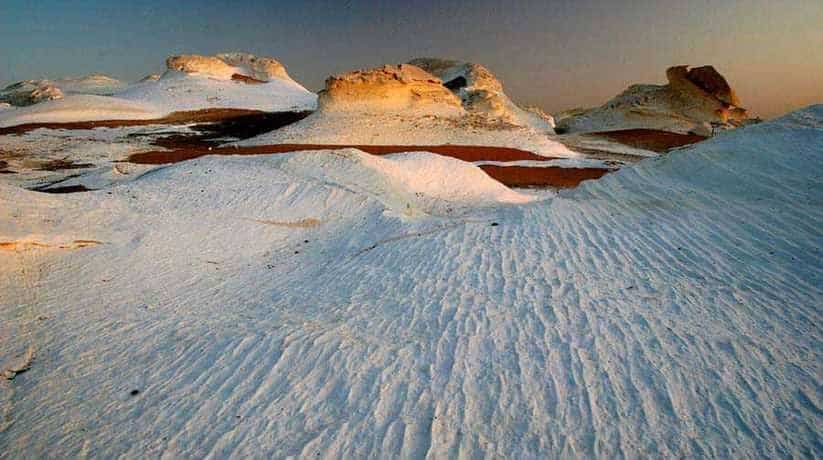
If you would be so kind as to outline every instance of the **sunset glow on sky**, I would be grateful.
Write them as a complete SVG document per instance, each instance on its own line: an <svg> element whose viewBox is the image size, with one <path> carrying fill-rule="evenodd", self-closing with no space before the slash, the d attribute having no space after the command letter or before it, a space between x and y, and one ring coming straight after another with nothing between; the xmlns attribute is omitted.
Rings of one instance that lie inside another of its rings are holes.
<svg viewBox="0 0 823 460"><path fill-rule="evenodd" d="M574 107L599 105L634 83L665 83L665 68L676 64L713 65L728 78L743 102L754 114L768 117L823 100L823 2L818 0L636 1L463 1L345 2L323 1L282 2L270 1L147 1L139 3L86 0L76 2L4 0L0 6L0 84L35 78L54 78L100 72L131 81L162 70L165 56L177 53L211 54L235 49L274 57L284 63L292 76L310 89L319 90L328 74L408 60L420 56L446 57L484 64L499 76L514 99L553 112Z"/></svg>

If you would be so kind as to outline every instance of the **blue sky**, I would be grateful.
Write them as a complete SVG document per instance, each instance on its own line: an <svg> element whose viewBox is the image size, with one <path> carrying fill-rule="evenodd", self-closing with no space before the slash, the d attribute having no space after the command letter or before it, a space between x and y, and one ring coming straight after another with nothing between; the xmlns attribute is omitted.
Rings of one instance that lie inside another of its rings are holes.
<svg viewBox="0 0 823 460"><path fill-rule="evenodd" d="M34 1L0 0L0 85L27 78L55 77L101 72L130 81L163 69L165 56L177 53L211 53L240 50L274 57L284 63L293 77L311 89L319 89L328 74L401 61L420 56L442 56L483 63L500 77L515 100L538 105L550 111L602 103L633 82L663 82L665 67L677 64L713 64L727 76L747 106L767 116L823 100L823 56L823 3L819 0L705 0L521 1L517 2L469 1L315 1L291 2L243 0L227 1L125 2L90 0L68 1Z"/></svg>

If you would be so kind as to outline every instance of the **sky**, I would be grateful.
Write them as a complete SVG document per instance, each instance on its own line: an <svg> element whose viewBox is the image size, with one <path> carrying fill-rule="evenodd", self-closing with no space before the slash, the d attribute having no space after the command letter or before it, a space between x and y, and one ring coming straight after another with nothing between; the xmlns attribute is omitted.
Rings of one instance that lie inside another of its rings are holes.
<svg viewBox="0 0 823 460"><path fill-rule="evenodd" d="M113 0L0 0L0 85L24 79L55 78L99 72L129 81L163 71L165 56L184 53L207 54L240 50L281 60L293 77L311 90L320 90L327 75L426 56L451 58L484 64L503 82L506 92L517 102L540 107L549 112L600 105L633 83L665 83L665 69L673 64L713 65L729 80L747 109L766 118L813 103L823 103L823 0L567 0L453 1L444 0L368 1L156 0L120 2Z"/></svg>

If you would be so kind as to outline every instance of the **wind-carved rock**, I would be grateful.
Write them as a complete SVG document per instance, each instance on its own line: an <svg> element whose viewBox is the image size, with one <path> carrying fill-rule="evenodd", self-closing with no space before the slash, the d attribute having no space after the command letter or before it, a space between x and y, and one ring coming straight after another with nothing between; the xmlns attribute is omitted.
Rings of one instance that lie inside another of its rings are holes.
<svg viewBox="0 0 823 460"><path fill-rule="evenodd" d="M462 112L461 101L445 87L440 79L416 66L405 64L399 65L387 65L378 68L354 71L329 77L325 83L325 89L319 93L319 110L342 111L347 110L425 112L433 114L458 114Z"/></svg>
<svg viewBox="0 0 823 460"><path fill-rule="evenodd" d="M587 132L642 128L707 135L719 129L731 129L754 121L740 105L739 99L725 78L713 66L704 66L690 69L686 65L669 67L666 72L668 85L633 85L619 95L602 106L594 109L569 111L556 117L558 130L564 132Z"/></svg>

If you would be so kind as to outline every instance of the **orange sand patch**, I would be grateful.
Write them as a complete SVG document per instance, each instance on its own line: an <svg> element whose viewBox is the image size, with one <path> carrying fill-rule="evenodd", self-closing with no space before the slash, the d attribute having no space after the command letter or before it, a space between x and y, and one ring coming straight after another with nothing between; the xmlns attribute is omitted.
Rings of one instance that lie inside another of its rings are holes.
<svg viewBox="0 0 823 460"><path fill-rule="evenodd" d="M37 249L77 249L102 244L101 242L94 240L75 240L69 243L63 243L56 245L48 244L36 241L26 240L18 240L16 241L0 241L0 250L13 251L19 251Z"/></svg>
<svg viewBox="0 0 823 460"><path fill-rule="evenodd" d="M129 162L139 164L169 164L196 158L206 155L262 155L317 150L333 150L347 148L355 148L374 155L382 155L405 152L424 151L455 158L468 162L485 161L518 161L522 160L547 161L554 158L540 156L526 151L511 148L480 146L452 145L426 146L369 145L299 144L276 144L272 145L237 147L222 147L214 148L190 146L167 151L156 151L133 154L127 158ZM548 187L565 188L574 187L584 180L599 178L611 170L598 168L576 168L509 166L485 166L480 166L489 176L510 187Z"/></svg>
<svg viewBox="0 0 823 460"><path fill-rule="evenodd" d="M126 161L137 164L169 164L192 159L207 155L257 155L286 153L302 151L325 150L335 150L347 148L355 148L374 155L383 155L406 152L424 151L455 158L468 162L483 161L517 161L521 160L546 161L556 158L540 156L527 151L511 148L479 146L452 145L358 145L318 144L272 144L274 145L250 146L214 147L198 146L181 147L170 151L155 151L138 153L130 155Z"/></svg>
<svg viewBox="0 0 823 460"><path fill-rule="evenodd" d="M492 178L510 187L533 187L574 188L583 181L597 179L613 170L602 168L578 168L544 167L504 166L483 165L479 166Z"/></svg>
<svg viewBox="0 0 823 460"><path fill-rule="evenodd" d="M231 80L241 82L247 84L263 84L267 82L260 80L255 78L240 74L235 73L231 75Z"/></svg>
<svg viewBox="0 0 823 460"><path fill-rule="evenodd" d="M693 144L707 139L706 137L694 134L682 134L650 129L628 129L626 130L610 131L591 133L591 135L603 137L622 144L641 149L648 150L660 153L664 153L675 148Z"/></svg>

